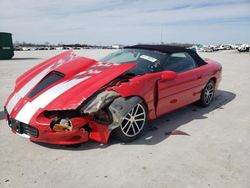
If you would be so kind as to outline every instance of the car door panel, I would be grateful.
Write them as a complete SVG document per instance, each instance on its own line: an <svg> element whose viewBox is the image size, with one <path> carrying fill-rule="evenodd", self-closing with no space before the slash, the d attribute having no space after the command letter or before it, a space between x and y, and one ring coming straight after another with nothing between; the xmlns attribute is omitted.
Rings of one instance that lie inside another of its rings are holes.
<svg viewBox="0 0 250 188"><path fill-rule="evenodd" d="M181 73L179 73L177 77L173 80L159 80L158 83L158 97L157 112L157 116L159 116L191 103L198 100L200 96L200 94L204 84L203 83L204 76L198 68L192 70Z"/></svg>

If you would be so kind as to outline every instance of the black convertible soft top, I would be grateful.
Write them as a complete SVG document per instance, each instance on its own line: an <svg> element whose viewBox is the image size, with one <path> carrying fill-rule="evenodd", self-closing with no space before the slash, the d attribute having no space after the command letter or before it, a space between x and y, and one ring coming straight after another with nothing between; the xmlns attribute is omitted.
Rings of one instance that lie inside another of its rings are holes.
<svg viewBox="0 0 250 188"><path fill-rule="evenodd" d="M128 49L141 49L150 50L154 50L170 54L175 53L181 52L185 52L189 54L196 62L198 66L201 66L206 64L206 62L193 50L182 47L177 46L165 45L135 45L133 46L127 46L123 48Z"/></svg>

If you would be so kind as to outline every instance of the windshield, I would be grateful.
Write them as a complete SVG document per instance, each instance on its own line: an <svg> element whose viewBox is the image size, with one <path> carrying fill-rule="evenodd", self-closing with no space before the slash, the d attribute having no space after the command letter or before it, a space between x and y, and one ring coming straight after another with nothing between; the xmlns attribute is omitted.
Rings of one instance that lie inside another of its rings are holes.
<svg viewBox="0 0 250 188"><path fill-rule="evenodd" d="M121 64L128 63L132 63L130 62L136 63L136 66L132 69L127 72L127 73L135 75L140 75L148 73L163 71L162 66L163 62L167 59L168 55L164 53L156 51L137 49L124 49L113 53L99 60L101 62L116 63Z"/></svg>

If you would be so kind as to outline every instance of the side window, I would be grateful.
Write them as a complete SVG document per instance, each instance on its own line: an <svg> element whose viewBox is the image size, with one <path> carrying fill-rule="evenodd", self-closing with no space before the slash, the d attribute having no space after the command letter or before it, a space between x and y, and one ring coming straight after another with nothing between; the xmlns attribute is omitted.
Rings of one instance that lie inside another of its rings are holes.
<svg viewBox="0 0 250 188"><path fill-rule="evenodd" d="M169 56L164 64L164 70L169 70L174 71L178 73L184 72L190 70L191 70L197 67L197 66L194 60L188 53L184 52L177 52L179 53L174 53Z"/></svg>

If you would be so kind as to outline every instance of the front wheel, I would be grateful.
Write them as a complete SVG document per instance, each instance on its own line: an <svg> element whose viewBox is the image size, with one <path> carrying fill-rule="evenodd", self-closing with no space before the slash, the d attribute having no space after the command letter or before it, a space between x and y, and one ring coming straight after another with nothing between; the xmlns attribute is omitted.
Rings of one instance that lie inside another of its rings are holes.
<svg viewBox="0 0 250 188"><path fill-rule="evenodd" d="M205 107L209 106L213 99L215 91L215 84L213 80L210 80L207 84L203 90L201 94L201 99L200 97L199 104L204 107Z"/></svg>
<svg viewBox="0 0 250 188"><path fill-rule="evenodd" d="M124 142L130 142L138 138L143 132L145 128L148 121L147 114L147 110L146 106L142 103L138 103L133 109L131 109L129 113L124 117L120 126L114 130L114 136L118 139Z"/></svg>

